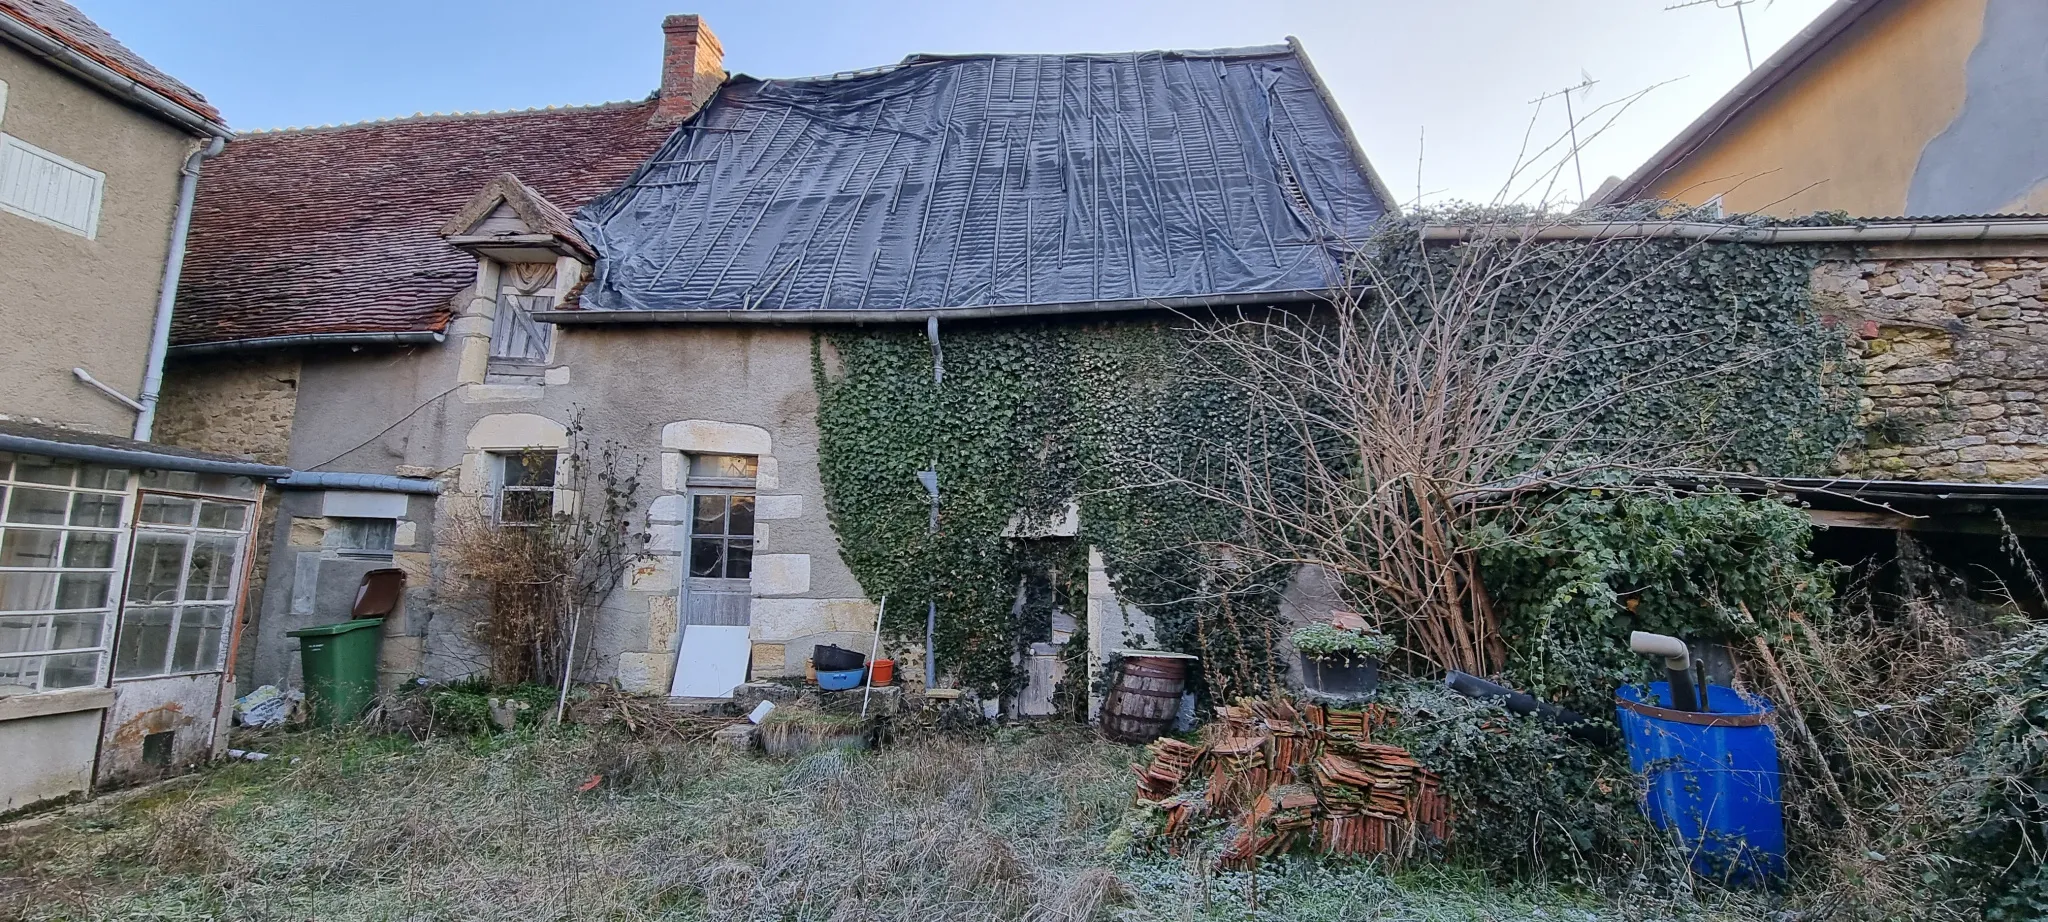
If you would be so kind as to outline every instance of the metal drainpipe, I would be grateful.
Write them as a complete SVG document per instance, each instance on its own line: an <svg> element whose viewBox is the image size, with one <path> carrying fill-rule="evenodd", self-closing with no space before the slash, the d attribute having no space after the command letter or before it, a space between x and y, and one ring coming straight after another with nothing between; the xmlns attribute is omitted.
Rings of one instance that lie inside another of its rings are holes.
<svg viewBox="0 0 2048 922"><path fill-rule="evenodd" d="M227 138L215 135L206 147L190 155L183 166L179 197L159 299L157 304L144 381L137 401L141 406L133 431L133 439L147 442L151 437L162 386L174 307L202 162L221 153Z"/></svg>

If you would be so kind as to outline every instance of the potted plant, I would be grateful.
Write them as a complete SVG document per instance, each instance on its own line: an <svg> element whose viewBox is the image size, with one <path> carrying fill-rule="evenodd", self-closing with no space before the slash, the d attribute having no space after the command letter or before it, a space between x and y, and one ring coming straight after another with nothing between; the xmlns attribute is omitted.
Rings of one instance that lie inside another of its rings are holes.
<svg viewBox="0 0 2048 922"><path fill-rule="evenodd" d="M1301 657L1304 683L1311 692L1336 697L1354 697L1370 695L1377 689L1379 660L1392 650L1392 639L1368 627L1342 627L1328 622L1317 622L1295 629L1290 638Z"/></svg>

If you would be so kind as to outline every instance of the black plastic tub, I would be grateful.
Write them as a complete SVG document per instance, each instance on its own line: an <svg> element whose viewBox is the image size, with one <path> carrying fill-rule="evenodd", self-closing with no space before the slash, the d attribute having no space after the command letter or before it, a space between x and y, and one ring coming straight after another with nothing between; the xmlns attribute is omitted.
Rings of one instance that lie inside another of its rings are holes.
<svg viewBox="0 0 2048 922"><path fill-rule="evenodd" d="M819 645L813 649L812 660L813 667L819 672L856 670L864 667L866 660L866 655L860 652L848 650L831 645Z"/></svg>

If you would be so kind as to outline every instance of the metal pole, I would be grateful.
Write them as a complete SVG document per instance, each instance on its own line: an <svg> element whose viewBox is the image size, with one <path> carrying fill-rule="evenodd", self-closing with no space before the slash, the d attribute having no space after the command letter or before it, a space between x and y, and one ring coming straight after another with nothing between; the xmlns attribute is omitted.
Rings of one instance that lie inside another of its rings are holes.
<svg viewBox="0 0 2048 922"><path fill-rule="evenodd" d="M864 719L867 715L873 686L873 671L875 658L878 653L880 632L882 627L883 616L886 610L887 595L883 595L879 603L874 635L871 645L871 649L867 664L868 674L863 684L864 694L861 715Z"/></svg>

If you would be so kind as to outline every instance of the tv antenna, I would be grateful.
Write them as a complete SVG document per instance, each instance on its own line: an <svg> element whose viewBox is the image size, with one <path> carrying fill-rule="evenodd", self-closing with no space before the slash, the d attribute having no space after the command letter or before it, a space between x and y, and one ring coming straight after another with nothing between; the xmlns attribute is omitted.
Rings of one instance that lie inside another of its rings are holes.
<svg viewBox="0 0 2048 922"><path fill-rule="evenodd" d="M1585 192L1582 167L1580 163L1580 150L1576 132L1576 120L1572 104L1571 94L1578 91L1582 95L1598 82L1582 69L1582 81L1576 84L1544 94L1530 101L1530 104L1539 106L1548 99L1562 97L1567 113L1569 138L1571 143L1571 155L1575 172L1580 200L1583 202L1586 196Z"/></svg>
<svg viewBox="0 0 2048 922"><path fill-rule="evenodd" d="M1754 70L1755 66L1746 27L1746 18L1742 8L1757 0L1685 0L1665 7L1664 11L1669 11L1707 5L1711 5L1718 9L1732 9L1736 12L1742 39L1746 62L1749 70Z"/></svg>

